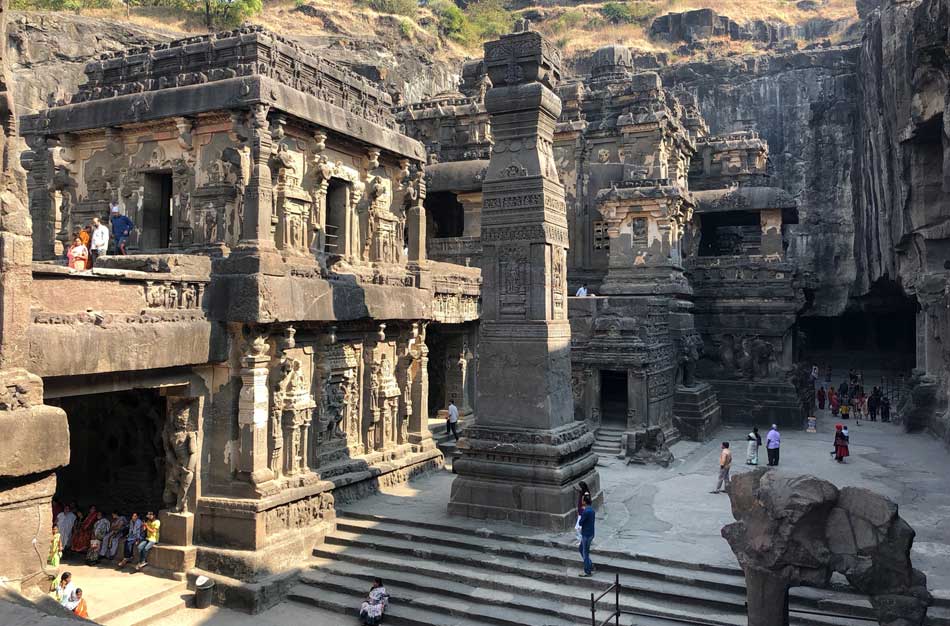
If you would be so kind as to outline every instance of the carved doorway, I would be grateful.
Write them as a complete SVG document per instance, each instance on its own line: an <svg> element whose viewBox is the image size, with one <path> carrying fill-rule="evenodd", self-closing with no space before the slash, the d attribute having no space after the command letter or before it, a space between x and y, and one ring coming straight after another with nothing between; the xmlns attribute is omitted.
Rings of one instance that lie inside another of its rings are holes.
<svg viewBox="0 0 950 626"><path fill-rule="evenodd" d="M57 470L56 498L63 503L77 502L84 512L92 504L107 515L113 509L126 515L134 511L143 516L148 509L157 512L162 508L165 483L164 461L165 457L162 436L168 401L153 388L49 399L49 404L60 406L67 414L70 437L70 464Z"/></svg>
<svg viewBox="0 0 950 626"><path fill-rule="evenodd" d="M601 380L601 417L602 425L625 428L627 423L628 395L628 377L626 371L600 370Z"/></svg>
<svg viewBox="0 0 950 626"><path fill-rule="evenodd" d="M173 176L171 172L160 171L144 173L144 187L142 203L142 213L141 236L139 247L145 250L168 248L171 240Z"/></svg>

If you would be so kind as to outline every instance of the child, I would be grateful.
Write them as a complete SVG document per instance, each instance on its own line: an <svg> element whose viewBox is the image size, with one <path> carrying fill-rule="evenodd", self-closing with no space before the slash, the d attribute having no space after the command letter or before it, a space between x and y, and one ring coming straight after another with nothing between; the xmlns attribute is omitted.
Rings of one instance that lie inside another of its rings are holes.
<svg viewBox="0 0 950 626"><path fill-rule="evenodd" d="M52 535L47 564L54 568L59 567L61 557L63 552L61 536L58 527L55 523L52 527Z"/></svg>
<svg viewBox="0 0 950 626"><path fill-rule="evenodd" d="M73 610L74 614L80 617L88 619L88 612L86 603L84 598L82 589L77 588L75 592L75 596L78 603Z"/></svg>

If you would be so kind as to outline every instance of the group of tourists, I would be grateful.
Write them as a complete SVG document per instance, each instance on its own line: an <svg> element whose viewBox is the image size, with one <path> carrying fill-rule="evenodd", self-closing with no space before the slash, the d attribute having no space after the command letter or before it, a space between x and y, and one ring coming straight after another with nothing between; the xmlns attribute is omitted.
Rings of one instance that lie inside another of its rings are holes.
<svg viewBox="0 0 950 626"><path fill-rule="evenodd" d="M93 267L98 257L108 254L110 239L114 242L114 254L126 255L126 242L132 231L134 224L128 216L122 215L117 203L113 202L110 208L110 221L111 229L102 223L98 217L93 217L88 225L77 229L73 234L73 240L66 253L68 267L75 270L82 271Z"/></svg>
<svg viewBox="0 0 950 626"><path fill-rule="evenodd" d="M891 418L891 404L890 399L881 388L874 386L869 394L865 393L863 372L852 369L848 375L848 379L840 383L837 388L830 383L831 378L830 369L826 376L828 384L827 391L824 385L819 386L815 380L816 388L815 397L818 410L825 411L826 403L833 416L848 420L852 417L857 421L868 419L872 421L877 421L879 415L882 422L889 422ZM814 380L818 370L817 365L812 367L812 376Z"/></svg>
<svg viewBox="0 0 950 626"><path fill-rule="evenodd" d="M70 572L64 571L57 575L51 585L50 592L50 596L60 604L65 609L80 617L89 619L88 608L83 593L82 589L77 587Z"/></svg>
<svg viewBox="0 0 950 626"><path fill-rule="evenodd" d="M161 524L152 511L146 513L144 520L135 511L128 517L114 510L107 518L92 504L84 514L75 502L64 505L54 498L52 535L47 562L50 567L58 568L65 554L72 560L81 560L90 565L98 564L102 560L114 560L121 557L116 566L123 567L133 560L137 561L134 569L139 570L146 566L149 552L159 541Z"/></svg>

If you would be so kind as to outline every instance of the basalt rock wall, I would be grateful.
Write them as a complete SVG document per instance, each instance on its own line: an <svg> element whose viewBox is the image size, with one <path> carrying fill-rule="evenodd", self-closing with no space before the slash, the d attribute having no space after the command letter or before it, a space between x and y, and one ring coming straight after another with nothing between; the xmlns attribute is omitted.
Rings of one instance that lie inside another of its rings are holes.
<svg viewBox="0 0 950 626"><path fill-rule="evenodd" d="M806 288L815 294L809 315L838 315L846 306L856 277L854 199L852 180L859 96L858 47L848 46L796 52L790 54L735 57L669 66L661 71L666 87L679 86L695 94L702 113L714 134L754 127L769 144L773 185L786 189L798 202L799 224L791 227L789 254L799 258Z"/></svg>

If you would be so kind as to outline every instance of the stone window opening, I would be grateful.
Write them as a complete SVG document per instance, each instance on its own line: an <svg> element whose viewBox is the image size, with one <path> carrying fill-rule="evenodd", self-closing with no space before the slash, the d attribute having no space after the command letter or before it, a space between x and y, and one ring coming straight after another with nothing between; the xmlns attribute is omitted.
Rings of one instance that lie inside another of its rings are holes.
<svg viewBox="0 0 950 626"><path fill-rule="evenodd" d="M328 184L326 198L326 217L324 243L323 250L325 254L333 254L342 255L347 253L346 244L348 230L347 225L349 209L349 202L351 185L348 181L338 178L331 178Z"/></svg>
<svg viewBox="0 0 950 626"><path fill-rule="evenodd" d="M456 193L445 191L429 193L424 202L427 213L432 219L433 238L453 238L462 237L464 232L464 207L459 201Z"/></svg>
<svg viewBox="0 0 950 626"><path fill-rule="evenodd" d="M761 253L761 244L762 236L759 213L751 211L733 211L735 212L713 213L703 214L701 218L701 235L699 249L699 256L711 257L716 256L727 256L756 255Z"/></svg>
<svg viewBox="0 0 950 626"><path fill-rule="evenodd" d="M593 221L593 249L596 251L603 251L609 253L610 244L608 232L608 226L606 221Z"/></svg>
<svg viewBox="0 0 950 626"><path fill-rule="evenodd" d="M172 191L173 187L173 175L171 171L151 171L144 173L141 226L141 234L138 247L144 250L161 249L168 248L171 242L173 215Z"/></svg>

